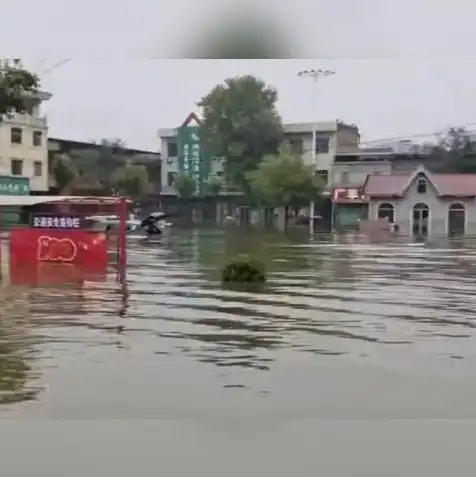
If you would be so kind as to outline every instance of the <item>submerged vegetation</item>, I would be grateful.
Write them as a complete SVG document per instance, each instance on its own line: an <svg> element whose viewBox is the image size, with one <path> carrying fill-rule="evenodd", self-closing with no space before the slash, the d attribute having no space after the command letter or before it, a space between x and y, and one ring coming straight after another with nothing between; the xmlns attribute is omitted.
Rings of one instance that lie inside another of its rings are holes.
<svg viewBox="0 0 476 477"><path fill-rule="evenodd" d="M259 264L255 262L247 260L237 260L231 262L224 267L222 271L222 281L225 283L264 283L266 279L264 268Z"/></svg>

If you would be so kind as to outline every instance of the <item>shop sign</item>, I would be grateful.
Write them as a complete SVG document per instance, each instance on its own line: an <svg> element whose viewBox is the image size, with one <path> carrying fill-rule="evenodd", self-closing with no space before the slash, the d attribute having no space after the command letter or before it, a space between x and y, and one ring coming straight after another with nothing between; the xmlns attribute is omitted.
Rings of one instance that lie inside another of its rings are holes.
<svg viewBox="0 0 476 477"><path fill-rule="evenodd" d="M362 188L336 188L333 192L333 201L339 203L367 202L367 199Z"/></svg>

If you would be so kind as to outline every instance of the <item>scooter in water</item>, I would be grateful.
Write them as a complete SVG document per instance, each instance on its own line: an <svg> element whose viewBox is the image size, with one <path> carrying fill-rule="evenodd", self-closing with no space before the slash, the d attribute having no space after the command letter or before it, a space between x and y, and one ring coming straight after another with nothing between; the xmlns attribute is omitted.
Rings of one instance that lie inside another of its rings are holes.
<svg viewBox="0 0 476 477"><path fill-rule="evenodd" d="M143 229L146 235L147 240L152 241L157 239L163 236L165 230L171 227L172 224L165 220L170 216L162 212L156 212L149 214L149 216L142 220L138 228Z"/></svg>

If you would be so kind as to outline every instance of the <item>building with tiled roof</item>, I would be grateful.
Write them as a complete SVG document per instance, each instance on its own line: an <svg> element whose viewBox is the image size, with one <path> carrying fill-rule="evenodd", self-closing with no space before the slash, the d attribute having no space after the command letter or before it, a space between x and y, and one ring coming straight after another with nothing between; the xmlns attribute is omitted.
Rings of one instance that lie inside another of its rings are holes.
<svg viewBox="0 0 476 477"><path fill-rule="evenodd" d="M369 175L363 187L362 193L368 206L368 220L386 219L397 226L399 233L417 236L442 235L469 235L476 234L476 174L442 174L432 173L422 166L411 173L403 173L384 175Z"/></svg>

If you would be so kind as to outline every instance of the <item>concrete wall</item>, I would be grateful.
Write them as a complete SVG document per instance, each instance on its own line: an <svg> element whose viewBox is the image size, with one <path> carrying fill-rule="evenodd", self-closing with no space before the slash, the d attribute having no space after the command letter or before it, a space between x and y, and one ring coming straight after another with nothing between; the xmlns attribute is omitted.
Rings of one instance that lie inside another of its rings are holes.
<svg viewBox="0 0 476 477"><path fill-rule="evenodd" d="M336 137L336 154L356 151L359 149L360 141L360 135L358 129L350 127L345 126L341 126L337 128Z"/></svg>
<svg viewBox="0 0 476 477"><path fill-rule="evenodd" d="M365 181L368 174L390 174L392 167L390 161L380 161L378 162L363 162L341 163L335 163L333 166L330 184L334 186L338 185L343 186L353 186L362 185Z"/></svg>

